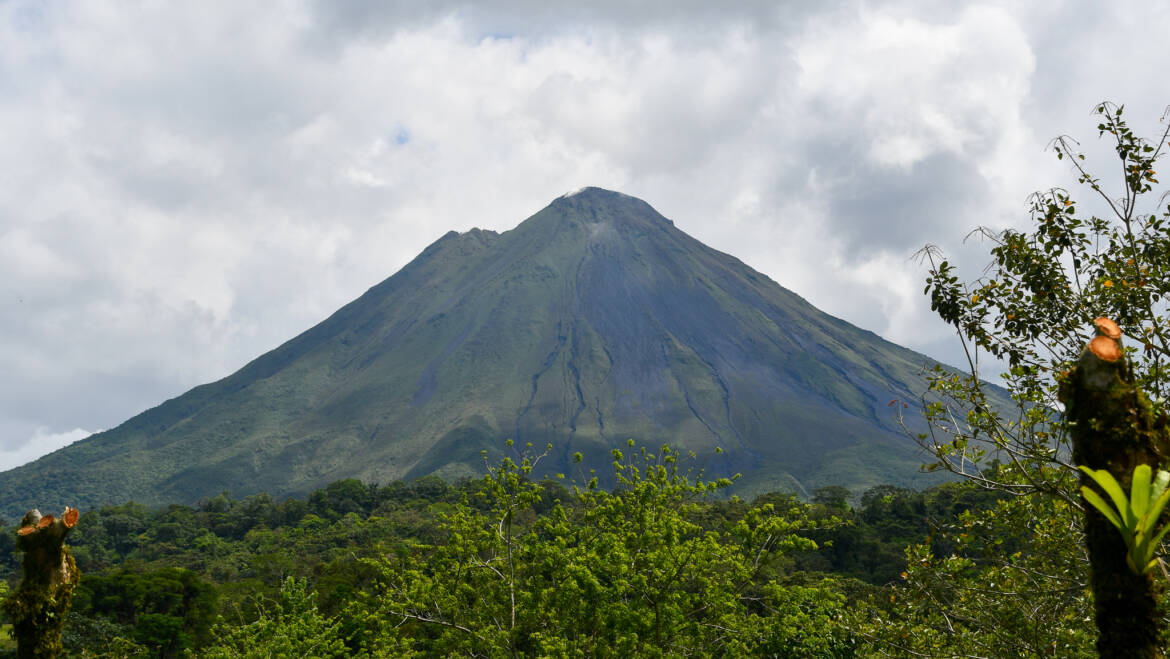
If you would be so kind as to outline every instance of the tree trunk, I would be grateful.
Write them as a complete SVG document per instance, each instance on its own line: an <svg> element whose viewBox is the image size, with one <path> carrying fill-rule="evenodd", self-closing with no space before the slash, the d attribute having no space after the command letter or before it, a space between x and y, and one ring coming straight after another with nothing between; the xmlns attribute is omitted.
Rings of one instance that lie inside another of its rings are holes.
<svg viewBox="0 0 1170 659"><path fill-rule="evenodd" d="M1066 416L1073 444L1073 459L1076 464L1094 469L1106 469L1115 477L1125 491L1130 492L1133 469L1142 463L1156 469L1165 463L1170 443L1165 417L1156 415L1147 397L1135 384L1120 345L1121 335L1116 325L1106 318L1095 321L1099 335L1091 341L1072 370L1063 376L1059 397L1066 406ZM1097 649L1101 658L1147 659L1162 656L1158 641L1160 619L1157 604L1162 586L1149 574L1135 574L1127 565L1127 547L1118 529L1091 505L1085 505L1085 532L1091 572L1090 579L1099 634ZM1095 487L1091 479L1082 472L1081 485Z"/></svg>
<svg viewBox="0 0 1170 659"><path fill-rule="evenodd" d="M4 609L12 621L13 633L18 645L17 656L21 659L53 659L62 651L61 634L65 617L70 605L74 589L80 580L80 574L71 552L64 544L65 536L78 521L79 511L67 507L60 519L41 515L39 511L33 510L26 514L17 533L16 548L24 553L22 580L17 589L3 603Z"/></svg>

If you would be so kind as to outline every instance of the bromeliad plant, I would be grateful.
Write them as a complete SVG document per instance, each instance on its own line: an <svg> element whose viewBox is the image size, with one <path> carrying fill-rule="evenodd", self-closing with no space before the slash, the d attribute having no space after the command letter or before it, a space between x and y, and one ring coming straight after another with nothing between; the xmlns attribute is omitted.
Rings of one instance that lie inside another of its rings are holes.
<svg viewBox="0 0 1170 659"><path fill-rule="evenodd" d="M1095 481L1112 501L1112 506L1094 490L1086 486L1081 487L1082 496L1120 531L1128 549L1127 562L1131 570L1138 575L1150 572L1158 562L1155 553L1163 537L1170 528L1169 523L1154 534L1154 529L1166 504L1170 499L1170 472L1159 470L1151 481L1152 470L1149 465L1141 464L1134 469L1130 494L1128 500L1120 485L1111 473L1104 469L1094 470L1081 466L1081 470Z"/></svg>

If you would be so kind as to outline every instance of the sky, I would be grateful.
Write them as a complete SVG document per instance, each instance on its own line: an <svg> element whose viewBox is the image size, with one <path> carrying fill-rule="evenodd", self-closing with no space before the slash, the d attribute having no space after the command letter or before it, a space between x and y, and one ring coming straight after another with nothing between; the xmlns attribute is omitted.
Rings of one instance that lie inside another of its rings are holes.
<svg viewBox="0 0 1170 659"><path fill-rule="evenodd" d="M1060 133L1078 138L1093 164L1112 165L1089 112L1102 99L1123 103L1137 133L1154 134L1169 98L1170 4L1132 1L932 2L629 0L457 2L275 0L263 3L0 0L0 470L17 466L233 371L315 324L400 268L448 230L508 230L564 193L590 184L643 198L692 236L747 263L831 314L951 364L963 359L955 332L933 317L923 291L925 267L912 256L927 243L937 245L973 279L988 261L988 244L963 239L976 226L1025 228L1029 193L1057 186L1077 189L1070 167L1044 148Z"/></svg>

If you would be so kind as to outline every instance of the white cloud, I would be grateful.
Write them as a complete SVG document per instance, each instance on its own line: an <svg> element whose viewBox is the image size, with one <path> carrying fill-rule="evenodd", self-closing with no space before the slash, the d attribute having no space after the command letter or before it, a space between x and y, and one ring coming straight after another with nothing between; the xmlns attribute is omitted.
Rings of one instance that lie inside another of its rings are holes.
<svg viewBox="0 0 1170 659"><path fill-rule="evenodd" d="M78 428L60 433L53 433L47 428L41 427L21 445L10 449L0 450L0 471L9 469L19 466L48 453L55 451L87 437L94 433Z"/></svg>
<svg viewBox="0 0 1170 659"><path fill-rule="evenodd" d="M952 22L935 23L928 17L904 17L878 11L863 11L851 21L820 21L796 42L797 60L801 69L799 84L802 91L853 117L873 140L866 155L878 163L906 167L937 151L978 154L1018 122L1019 105L1029 91L1035 60L1026 35L1014 17L1004 9L976 5L962 11ZM892 142L906 145L894 152L887 152L880 146Z"/></svg>

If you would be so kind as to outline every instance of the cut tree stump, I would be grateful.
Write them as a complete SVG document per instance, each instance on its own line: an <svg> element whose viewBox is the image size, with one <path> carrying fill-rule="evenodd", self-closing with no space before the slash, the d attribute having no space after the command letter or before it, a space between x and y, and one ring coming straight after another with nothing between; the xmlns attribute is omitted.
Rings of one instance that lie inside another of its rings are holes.
<svg viewBox="0 0 1170 659"><path fill-rule="evenodd" d="M1105 317L1094 320L1097 336L1091 340L1073 368L1061 377L1060 400L1066 405L1066 417L1073 445L1073 462L1091 469L1105 469L1129 492L1135 467L1143 463L1154 469L1165 467L1170 451L1170 435L1165 417L1156 413L1149 400L1135 384L1121 344L1121 332L1117 324ZM1143 659L1161 657L1158 640L1160 618L1157 605L1163 585L1148 574L1135 574L1127 565L1127 547L1118 529L1091 505L1085 505L1085 534L1090 563L1090 584L1093 592L1096 622L1099 632L1097 648L1100 657L1108 659ZM1080 485L1096 488L1091 478L1082 472Z"/></svg>
<svg viewBox="0 0 1170 659"><path fill-rule="evenodd" d="M17 589L4 601L3 606L13 625L13 633L18 645L17 656L21 659L53 659L62 651L61 633L65 617L70 605L74 588L80 581L80 573L71 552L64 543L65 537L79 520L79 510L67 507L60 518L49 515L43 516L35 509L26 514L17 533L16 548L23 553L23 578Z"/></svg>

